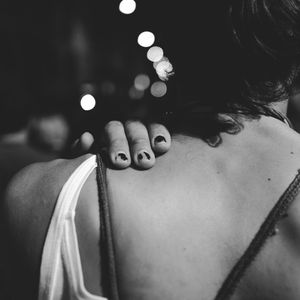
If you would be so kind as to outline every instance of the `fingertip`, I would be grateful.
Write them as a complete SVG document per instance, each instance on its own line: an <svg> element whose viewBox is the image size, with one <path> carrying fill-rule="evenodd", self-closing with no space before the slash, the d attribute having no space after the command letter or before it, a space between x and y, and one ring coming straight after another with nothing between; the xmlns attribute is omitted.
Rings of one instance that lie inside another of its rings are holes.
<svg viewBox="0 0 300 300"><path fill-rule="evenodd" d="M110 158L111 162L115 168L122 169L124 169L130 166L131 162L130 157L125 151L119 151L115 152L111 152L110 154Z"/></svg>
<svg viewBox="0 0 300 300"><path fill-rule="evenodd" d="M83 148L85 149L89 149L92 145L94 143L94 139L93 135L89 132L85 132L81 135L80 140L80 142Z"/></svg>
<svg viewBox="0 0 300 300"><path fill-rule="evenodd" d="M169 132L165 126L161 124L155 123L153 123L148 126L149 134L149 135L151 139L151 146L155 153L158 154L162 154L166 152L170 149L171 143L171 137Z"/></svg>
<svg viewBox="0 0 300 300"><path fill-rule="evenodd" d="M134 154L134 161L135 165L141 169L148 169L153 167L155 163L155 157L152 151L147 150L143 149L144 150L136 151Z"/></svg>
<svg viewBox="0 0 300 300"><path fill-rule="evenodd" d="M151 140L151 142L153 150L157 153L163 153L167 152L170 148L171 144L171 140L170 138L165 136L161 134L157 135Z"/></svg>

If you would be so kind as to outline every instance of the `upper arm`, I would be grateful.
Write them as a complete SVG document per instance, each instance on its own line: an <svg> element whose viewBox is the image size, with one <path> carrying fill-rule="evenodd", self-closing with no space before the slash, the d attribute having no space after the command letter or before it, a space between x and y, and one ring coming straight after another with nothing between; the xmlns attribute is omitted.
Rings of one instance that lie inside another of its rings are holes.
<svg viewBox="0 0 300 300"><path fill-rule="evenodd" d="M9 249L9 266L12 277L12 284L21 288L14 292L22 291L22 298L24 294L34 300L33 295L36 295L38 285L40 260L44 241L51 216L56 201L55 189L50 186L56 186L53 176L49 176L47 171L51 168L51 163L37 163L24 168L13 177L8 186L4 197L3 210L5 218L5 235Z"/></svg>
<svg viewBox="0 0 300 300"><path fill-rule="evenodd" d="M39 280L39 272L43 247L51 217L54 210L57 198L64 184L69 176L85 157L74 160L56 160L45 163L36 163L24 168L13 177L8 186L5 194L3 207L5 218L6 231L10 249L10 254L11 267L13 275L14 285L21 288L16 289L22 292L20 299L34 299L37 292Z"/></svg>
<svg viewBox="0 0 300 300"><path fill-rule="evenodd" d="M42 181L45 180L42 175L43 171L43 164L33 164L23 169L14 176L10 182L7 188L4 199L4 211L7 227L6 229L11 240L19 246L22 247L27 244L32 244L30 240L36 231L38 231L38 226L34 230L33 225L42 225L45 221L39 217L42 207L36 203L42 192Z"/></svg>
<svg viewBox="0 0 300 300"><path fill-rule="evenodd" d="M23 169L16 174L11 180L8 185L5 193L3 206L5 219L6 230L11 241L15 241L21 237L26 229L25 223L28 217L28 213L30 210L30 201L28 195L30 194L29 190L31 190L34 185L34 178L31 178L34 173L35 166L31 165Z"/></svg>
<svg viewBox="0 0 300 300"><path fill-rule="evenodd" d="M56 160L45 163L37 163L29 165L16 174L10 182L7 188L4 201L4 211L6 218L7 229L9 234L13 241L21 247L28 246L30 253L35 252L36 247L41 249L57 198L65 182L72 172L84 158L76 160Z"/></svg>

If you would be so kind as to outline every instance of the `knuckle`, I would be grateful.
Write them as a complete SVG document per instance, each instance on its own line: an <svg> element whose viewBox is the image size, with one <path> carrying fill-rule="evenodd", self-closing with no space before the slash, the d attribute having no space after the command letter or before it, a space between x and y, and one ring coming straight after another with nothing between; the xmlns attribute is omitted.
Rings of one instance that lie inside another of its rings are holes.
<svg viewBox="0 0 300 300"><path fill-rule="evenodd" d="M122 149L126 148L127 144L127 140L123 138L115 138L110 141L110 149Z"/></svg>
<svg viewBox="0 0 300 300"><path fill-rule="evenodd" d="M132 139L131 144L131 146L136 147L140 147L149 148L149 139L140 137Z"/></svg>

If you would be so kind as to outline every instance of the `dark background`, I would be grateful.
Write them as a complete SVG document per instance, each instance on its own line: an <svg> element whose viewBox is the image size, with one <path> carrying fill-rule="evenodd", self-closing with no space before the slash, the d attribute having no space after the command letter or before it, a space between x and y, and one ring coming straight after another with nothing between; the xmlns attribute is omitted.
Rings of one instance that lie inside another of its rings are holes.
<svg viewBox="0 0 300 300"><path fill-rule="evenodd" d="M148 74L152 81L159 80L152 65L146 58L147 49L137 45L137 38L139 33L145 30L155 30L155 16L148 15L143 9L142 1L137 1L137 7L136 12L130 15L122 15L118 9L120 1L113 0L57 1L13 1L1 0L0 5L0 36L1 40L0 55L0 134L15 127L31 114L49 111L58 111L63 113L71 123L72 133L74 137L86 130L94 131L112 118L119 118L129 114L137 114L141 116L145 113L145 106L165 101L170 95L155 100L147 90L142 99L136 100L130 98L128 93L136 75L143 73ZM91 93L95 96L97 104L95 109L87 112L82 110L80 106L80 99L84 93Z"/></svg>
<svg viewBox="0 0 300 300"><path fill-rule="evenodd" d="M0 0L0 135L18 128L33 114L55 111L63 113L71 124L72 138L78 137L80 133L87 130L94 132L101 129L109 119L121 119L132 115L142 117L148 114L150 108L163 107L174 100L172 89L162 98L154 98L147 89L142 99L131 99L128 94L136 75L146 73L154 83L158 78L152 65L146 58L147 49L137 45L138 34L145 30L153 31L156 36L156 45L163 45L164 38L159 27L163 24L167 25L168 19L172 17L172 8L170 8L170 14L158 22L155 12L163 3L159 1L136 0L137 8L133 14L125 15L119 12L119 0L64 0L56 1L30 0L26 1ZM94 110L86 112L80 106L80 99L86 92L95 95L97 104ZM299 105L295 101L292 107L294 123L298 122Z"/></svg>

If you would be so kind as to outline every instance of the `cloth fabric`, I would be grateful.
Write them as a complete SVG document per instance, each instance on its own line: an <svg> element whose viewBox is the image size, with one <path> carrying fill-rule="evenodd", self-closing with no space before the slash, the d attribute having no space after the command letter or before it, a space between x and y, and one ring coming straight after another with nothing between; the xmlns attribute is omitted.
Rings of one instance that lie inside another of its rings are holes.
<svg viewBox="0 0 300 300"><path fill-rule="evenodd" d="M65 184L60 194L50 223L43 250L40 271L39 294L39 300L60 300L64 299L81 300L108 300L106 298L91 294L85 288L84 283L82 267L80 258L78 242L75 224L75 211L80 192L85 182L93 170L97 167L96 156L91 156L80 165L73 173Z"/></svg>

